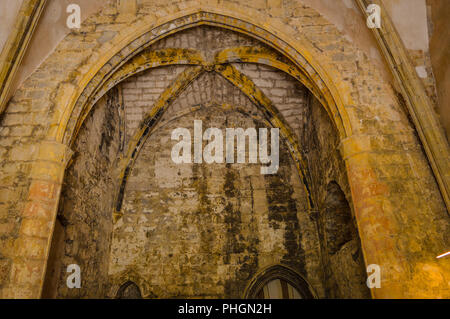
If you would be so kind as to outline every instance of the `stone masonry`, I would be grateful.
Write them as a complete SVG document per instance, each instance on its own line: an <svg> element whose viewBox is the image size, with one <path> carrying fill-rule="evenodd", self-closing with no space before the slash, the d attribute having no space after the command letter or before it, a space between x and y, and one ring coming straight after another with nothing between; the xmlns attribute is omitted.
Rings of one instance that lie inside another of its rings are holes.
<svg viewBox="0 0 450 319"><path fill-rule="evenodd" d="M378 66L320 13L298 1L152 0L136 1L137 6L126 10L109 0L101 10L84 21L80 30L70 32L13 96L0 120L0 298L115 298L132 286L134 295L149 298L180 297L244 297L249 283L271 265L285 265L307 283L312 295L321 298L449 298L450 260L435 257L448 250L450 221L443 193L406 103L405 94L381 73ZM182 126L192 130L194 119L201 119L205 127L276 127L280 129L280 167L276 175L260 175L259 164L173 164L170 157L172 129ZM82 289L68 289L65 283L67 265L77 263L82 269ZM382 266L381 289L369 289L365 285L366 267L372 263ZM427 82L428 93L433 96L433 82Z"/></svg>

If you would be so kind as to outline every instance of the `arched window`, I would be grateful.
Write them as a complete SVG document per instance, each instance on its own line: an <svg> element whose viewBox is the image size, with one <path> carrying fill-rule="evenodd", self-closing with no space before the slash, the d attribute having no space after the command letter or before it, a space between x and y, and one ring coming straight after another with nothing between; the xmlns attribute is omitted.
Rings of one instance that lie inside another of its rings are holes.
<svg viewBox="0 0 450 319"><path fill-rule="evenodd" d="M122 285L117 292L116 297L116 299L142 299L142 296L139 288L135 283L131 281L128 281Z"/></svg>
<svg viewBox="0 0 450 319"><path fill-rule="evenodd" d="M257 295L257 299L303 299L302 295L300 294L298 290L286 281L282 279L274 279L269 282L261 289Z"/></svg>
<svg viewBox="0 0 450 319"><path fill-rule="evenodd" d="M276 265L266 269L253 278L246 290L245 298L252 299L310 299L314 298L310 285L306 281L303 277L291 269L281 265Z"/></svg>

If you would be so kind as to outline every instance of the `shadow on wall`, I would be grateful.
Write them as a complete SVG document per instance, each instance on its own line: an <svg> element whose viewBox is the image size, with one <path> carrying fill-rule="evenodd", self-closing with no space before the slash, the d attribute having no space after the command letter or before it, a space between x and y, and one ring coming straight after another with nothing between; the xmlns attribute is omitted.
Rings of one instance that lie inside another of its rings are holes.
<svg viewBox="0 0 450 319"><path fill-rule="evenodd" d="M325 199L323 208L320 213L319 222L319 229L321 241L324 267L326 298L370 298L370 291L366 284L366 275L360 240L354 218L353 218L350 206L341 188L336 182L332 181L327 186L327 194Z"/></svg>

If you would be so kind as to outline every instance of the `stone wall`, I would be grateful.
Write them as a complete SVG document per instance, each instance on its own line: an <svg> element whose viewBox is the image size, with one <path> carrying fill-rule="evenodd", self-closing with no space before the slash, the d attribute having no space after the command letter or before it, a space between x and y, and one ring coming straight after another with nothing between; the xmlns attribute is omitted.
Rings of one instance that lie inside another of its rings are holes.
<svg viewBox="0 0 450 319"><path fill-rule="evenodd" d="M175 117L151 135L142 149L128 180L123 205L123 217L115 224L111 254L110 275L119 279L128 273L136 273L140 279L139 283L146 297L197 297L241 298L250 279L260 270L269 265L283 263L292 267L314 283L319 291L321 271L318 256L318 244L314 223L308 218L303 188L286 146L282 144L280 151L280 167L277 175L265 176L260 174L260 164L173 164L170 153L175 141L170 140L172 130L182 126L193 132L193 120L202 120L204 128L262 127L261 123L232 108L228 109L201 104L201 109L180 117Z"/></svg>
<svg viewBox="0 0 450 319"><path fill-rule="evenodd" d="M61 196L57 218L58 223L57 232L53 239L51 251L55 252L49 262L43 297L74 298L103 298L107 292L108 283L107 279L108 263L112 230L112 212L114 200L114 191L117 187L117 181L113 178L120 147L120 121L119 116L121 107L120 94L114 89L98 102L95 109L86 121L74 146L74 154L67 170ZM71 264L78 264L82 270L82 289L69 289L66 284L67 268Z"/></svg>
<svg viewBox="0 0 450 319"><path fill-rule="evenodd" d="M337 135L327 116L305 87L288 75L271 67L256 64L234 63L234 67L251 79L273 103L302 145L302 150L311 162L314 196L324 201L315 203L328 208L328 225L322 213L308 208L305 189L286 144L281 143L279 172L274 175L260 175L260 164L174 164L169 155L175 142L170 140L172 129L183 127L193 130L193 120L203 120L203 128L266 127L264 114L246 95L216 72L205 72L192 82L170 105L140 150L127 180L122 205L122 216L114 225L110 251L108 240L111 231L107 213L113 197L109 195L114 187L96 183L95 188L83 186L79 181L104 179L113 172L114 159L120 148L124 151L144 118L164 92L188 66L161 67L144 72L130 78L108 94L108 105L103 98L98 102L91 120L86 123L76 144L78 149L63 191L59 218L65 228L64 256L56 257L62 264L58 297L89 297L107 295L107 290L131 280L135 281L145 297L216 297L241 298L250 279L263 269L273 264L285 264L301 274L312 286L316 295L323 297L368 297L368 290L360 287L365 281L360 244L348 202L344 218L339 219L340 207L330 207L327 183L336 178L348 188L345 173L337 148ZM168 38L151 49L192 46L209 54L211 59L218 50L239 44L261 45L232 33L209 27L192 29ZM84 168L93 151L83 150L88 135L90 145L98 145L99 134L113 136L114 146L110 152L97 160L99 172L92 174ZM64 287L64 269L82 256L88 260L83 262L88 277L76 295ZM342 252L331 258L337 251L328 252L327 246L319 243L337 239L328 233L330 225L350 229L338 249L345 245ZM100 288L90 282L90 268L108 269L108 278L97 278ZM72 213L81 210L98 212L93 215L104 224L81 219ZM92 194L106 196L104 207L93 207L89 198ZM72 233L71 229L85 229L97 234L99 225L104 239L88 238L88 232ZM108 117L106 111L115 113L110 124L95 119L99 116ZM117 131L122 121L125 134L122 148ZM78 202L72 196L81 192ZM117 119L123 107L122 120Z"/></svg>
<svg viewBox="0 0 450 319"><path fill-rule="evenodd" d="M315 214L319 234L322 263L324 268L325 295L329 298L367 298L371 296L366 284L367 276L355 216L349 203L352 197L344 164L339 149L339 139L328 116L315 98L311 96L305 108L303 120L301 124L302 130L301 140L308 162L313 182L312 188L317 207Z"/></svg>
<svg viewBox="0 0 450 319"><path fill-rule="evenodd" d="M315 165L310 165L309 177L317 186L310 185L315 199L316 214L326 198L326 186L333 180L338 183L355 215L365 262L380 264L383 269L382 288L372 290L373 297L448 297L448 260L436 260L436 255L445 251L450 227L448 214L427 159L400 97L371 58L346 38L345 34L310 7L293 4L274 11L271 3L264 1L229 1L211 2L215 12L199 13L200 5L195 1L174 1L169 4L158 1L146 1L125 19L118 14L115 2L105 4L104 12L86 19L81 30L70 33L14 95L1 119L0 141L2 161L0 165L0 213L1 293L3 297L39 297L50 239L52 235L64 167L72 140L79 141L77 125L82 127L80 135L87 134L82 125L84 118L93 102L93 91L121 65L130 67L132 54L140 55L142 49L158 36L166 37L168 28L186 28L186 21L199 21L206 16L217 25L230 26L269 42L278 50L292 59L291 70L298 69L310 78L318 92L326 98L320 106L328 110L327 116L339 132L331 144L320 142L332 135L325 127L317 134L323 159ZM101 160L99 164L97 179L106 185L119 182L116 172L109 174L107 161ZM305 110L294 110L293 120L286 125L299 133L305 126L295 126ZM194 14L156 28L162 20L182 16L190 6L195 7ZM254 81L267 80L248 73L249 71L261 74L265 67L240 66ZM337 175L321 181L321 170L329 161ZM262 89L272 101L284 97L264 89L264 84L260 83ZM336 156L327 156L328 147L336 154L339 148L343 158L339 164ZM84 187L80 177L70 182L79 190ZM211 60L199 67L211 72ZM309 136L297 134L301 142ZM310 156L309 163L321 158ZM290 115L284 110L282 116L287 119ZM85 191L88 204L93 201ZM264 25L264 29L255 28L255 24ZM220 14L233 12L232 17ZM51 152L45 152L51 144ZM93 292L101 294L96 287Z"/></svg>
<svg viewBox="0 0 450 319"><path fill-rule="evenodd" d="M444 0L427 0L429 20L430 44L430 53L434 76L436 80L436 88L438 100L440 117L447 135L447 138L450 142L450 99L449 95L450 79L450 55L447 49L450 44L449 35L450 23L448 17L450 14L450 3Z"/></svg>

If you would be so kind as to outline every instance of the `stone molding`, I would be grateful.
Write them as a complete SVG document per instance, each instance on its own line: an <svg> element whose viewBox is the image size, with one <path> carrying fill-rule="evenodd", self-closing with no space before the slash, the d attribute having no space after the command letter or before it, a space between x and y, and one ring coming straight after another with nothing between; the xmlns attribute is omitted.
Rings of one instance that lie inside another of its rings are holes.
<svg viewBox="0 0 450 319"><path fill-rule="evenodd" d="M0 114L2 114L6 107L9 98L11 86L12 85L17 71L31 39L47 0L24 0L18 13L14 27L5 44L0 56Z"/></svg>
<svg viewBox="0 0 450 319"><path fill-rule="evenodd" d="M381 28L376 28L372 29L380 50L396 81L406 102L407 108L423 146L428 159L438 184L448 212L450 211L450 148L443 129L433 109L432 103L427 94L424 86L413 67L405 47L390 18L385 8L382 0L374 1L380 5L382 17ZM366 18L368 15L365 8L370 4L368 0L355 0Z"/></svg>

